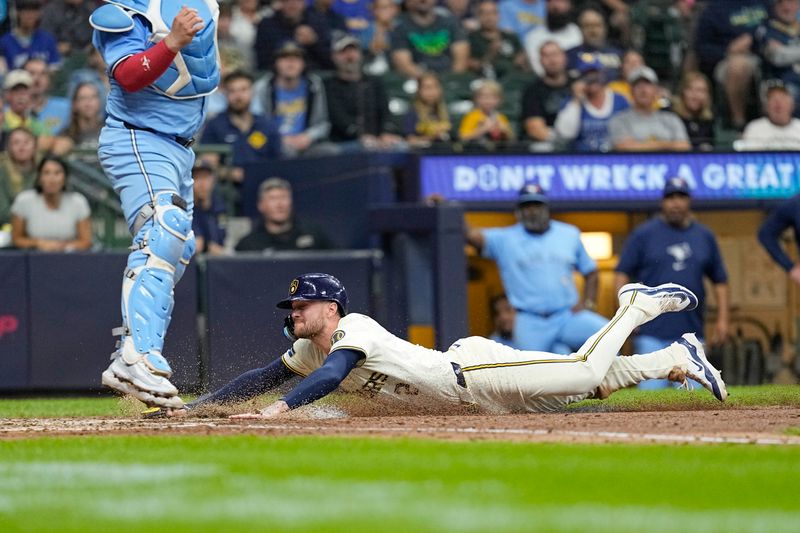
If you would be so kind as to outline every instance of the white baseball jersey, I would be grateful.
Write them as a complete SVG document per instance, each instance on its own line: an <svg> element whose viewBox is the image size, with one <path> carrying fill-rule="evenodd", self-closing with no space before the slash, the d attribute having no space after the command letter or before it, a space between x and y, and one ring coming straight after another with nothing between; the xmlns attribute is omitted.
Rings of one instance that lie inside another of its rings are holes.
<svg viewBox="0 0 800 533"><path fill-rule="evenodd" d="M363 353L365 357L340 385L345 392L360 392L372 396L383 393L405 401L429 405L432 400L453 403L475 404L488 411L499 413L533 411L553 411L569 403L590 397L598 386L614 390L649 379L666 377L674 365L686 365L685 351L668 348L646 356L616 357L617 352L633 329L647 320L643 312L633 307L625 306L606 327L596 333L575 354L567 355L517 350L482 337L470 337L458 340L445 352L424 348L396 337L370 317L354 313L341 318L332 337L331 352L341 349L348 349ZM306 376L323 365L328 355L307 339L298 339L282 357L284 364L299 375ZM458 365L466 386L459 385L453 363Z"/></svg>
<svg viewBox="0 0 800 533"><path fill-rule="evenodd" d="M444 353L419 346L396 337L371 318L361 314L353 313L341 318L332 337L331 352L341 349L350 349L364 354L365 358L349 374L340 386L345 392L360 392L373 396L379 393L387 394L402 400L414 402L424 400L427 404L433 399L459 403L461 394L451 362ZM284 364L294 372L306 376L321 366L328 356L308 339L298 339L282 357Z"/></svg>

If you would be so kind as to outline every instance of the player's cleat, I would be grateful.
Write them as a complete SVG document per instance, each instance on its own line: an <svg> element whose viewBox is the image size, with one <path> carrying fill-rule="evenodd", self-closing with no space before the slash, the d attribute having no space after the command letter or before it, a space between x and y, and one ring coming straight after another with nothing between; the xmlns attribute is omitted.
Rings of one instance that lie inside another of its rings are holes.
<svg viewBox="0 0 800 533"><path fill-rule="evenodd" d="M676 312L695 309L698 304L698 299L692 291L678 284L668 283L652 287L637 283L630 283L620 288L618 295L620 307L627 306L632 306L643 310L651 320L664 312Z"/></svg>
<svg viewBox="0 0 800 533"><path fill-rule="evenodd" d="M687 350L688 354L688 359L686 375L700 384L709 391L720 401L724 402L728 395L725 384L719 371L711 365L705 355L704 348L694 333L686 333L677 342Z"/></svg>
<svg viewBox="0 0 800 533"><path fill-rule="evenodd" d="M183 406L182 400L177 396L179 390L163 375L154 374L152 370L161 371L147 362L158 357L151 354L141 357L132 364L128 364L118 351L112 355L112 363L102 374L102 383L107 386L121 393L133 396L150 407L157 407L179 408ZM169 368L162 356L161 357L155 360L161 366L162 364Z"/></svg>

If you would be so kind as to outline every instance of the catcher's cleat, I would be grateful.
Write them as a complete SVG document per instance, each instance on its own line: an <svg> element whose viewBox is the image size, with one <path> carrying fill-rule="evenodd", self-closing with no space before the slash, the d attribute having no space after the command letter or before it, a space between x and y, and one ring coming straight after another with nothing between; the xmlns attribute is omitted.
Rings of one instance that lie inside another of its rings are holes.
<svg viewBox="0 0 800 533"><path fill-rule="evenodd" d="M681 339L676 341L688 351L688 359L686 375L699 383L713 394L719 401L724 402L728 395L725 384L719 371L711 365L706 356L702 345L693 333L688 333L683 335Z"/></svg>
<svg viewBox="0 0 800 533"><path fill-rule="evenodd" d="M643 310L650 320L666 312L677 312L695 309L698 304L698 299L692 291L678 284L668 283L653 287L637 283L633 283L622 286L618 293L620 307L629 305Z"/></svg>
<svg viewBox="0 0 800 533"><path fill-rule="evenodd" d="M147 362L151 356L144 356L132 364L127 364L122 356L116 351L112 356L112 362L108 369L102 373L102 384L123 394L131 395L151 407L179 408L183 406L182 400L177 396L178 390L166 377L152 373Z"/></svg>

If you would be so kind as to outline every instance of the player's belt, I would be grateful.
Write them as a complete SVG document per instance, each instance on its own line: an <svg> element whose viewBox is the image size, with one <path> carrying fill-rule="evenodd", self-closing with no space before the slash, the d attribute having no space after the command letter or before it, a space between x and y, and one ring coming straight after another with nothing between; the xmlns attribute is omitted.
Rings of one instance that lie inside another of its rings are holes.
<svg viewBox="0 0 800 533"><path fill-rule="evenodd" d="M560 310L553 311L547 312L539 312L533 311L517 308L514 310L519 313L523 313L530 314L546 319L562 311Z"/></svg>
<svg viewBox="0 0 800 533"><path fill-rule="evenodd" d="M451 363L456 379L458 385L463 388L467 388L466 382L461 366L455 362L451 362Z"/></svg>
<svg viewBox="0 0 800 533"><path fill-rule="evenodd" d="M185 137L167 135L150 128L137 126L132 124L125 121L121 121L126 128L132 130L138 130L145 131L172 139L177 143L183 146L188 148L194 144L195 140L194 138L183 138Z"/></svg>

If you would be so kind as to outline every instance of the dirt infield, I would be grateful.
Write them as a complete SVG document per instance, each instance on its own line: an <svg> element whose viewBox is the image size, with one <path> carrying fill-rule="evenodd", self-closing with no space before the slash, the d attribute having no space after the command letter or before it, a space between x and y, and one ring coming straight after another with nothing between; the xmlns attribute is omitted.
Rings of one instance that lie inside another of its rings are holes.
<svg viewBox="0 0 800 533"><path fill-rule="evenodd" d="M622 442L683 444L690 443L746 443L766 445L800 445L800 436L788 435L786 429L800 427L800 407L745 408L714 410L619 412L573 412L495 416L466 414L456 415L424 415L414 416L391 414L387 416L354 415L336 407L318 407L298 411L273 420L228 420L219 412L179 419L103 418L9 419L0 421L0 440L46 436L145 434L151 435L184 434L195 435L234 435L245 434L275 436L304 435L336 436L411 437L459 440L501 440L551 442L581 442L604 443Z"/></svg>

